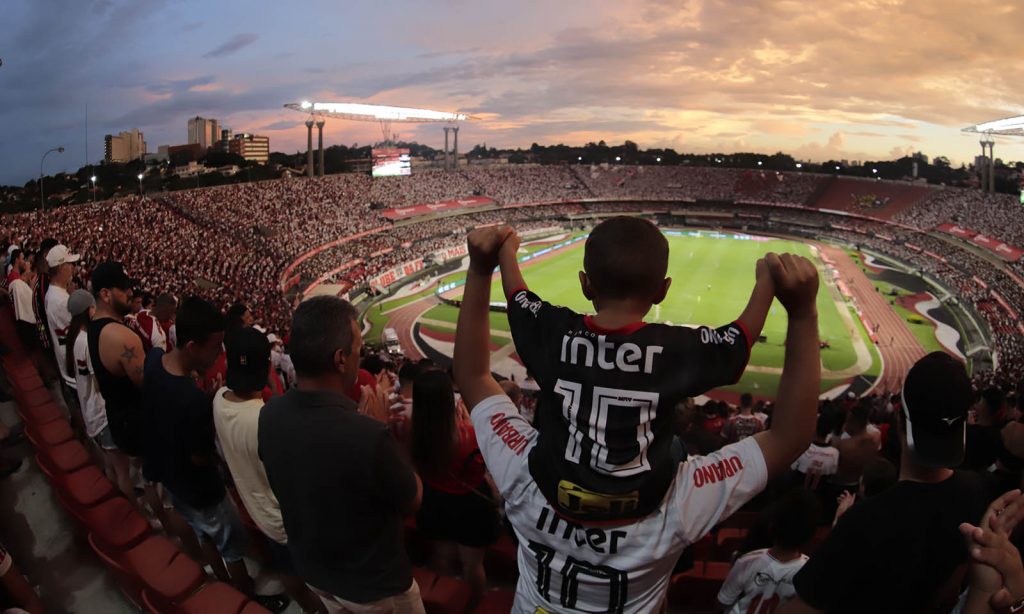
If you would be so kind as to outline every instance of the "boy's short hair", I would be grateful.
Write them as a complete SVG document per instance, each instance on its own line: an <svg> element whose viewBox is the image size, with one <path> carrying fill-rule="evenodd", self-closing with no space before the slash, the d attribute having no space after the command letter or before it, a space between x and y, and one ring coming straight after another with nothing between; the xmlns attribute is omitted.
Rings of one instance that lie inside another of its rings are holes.
<svg viewBox="0 0 1024 614"><path fill-rule="evenodd" d="M669 248L667 240L653 223L641 218L622 216L616 216L603 221L593 229L586 241L584 259L584 268L594 293L599 296L613 299L632 298L653 301L660 291L667 273Z"/></svg>
<svg viewBox="0 0 1024 614"><path fill-rule="evenodd" d="M772 508L770 513L773 541L776 546L789 550L795 550L800 549L812 540L820 515L820 505L814 495L804 489L794 489L781 497Z"/></svg>

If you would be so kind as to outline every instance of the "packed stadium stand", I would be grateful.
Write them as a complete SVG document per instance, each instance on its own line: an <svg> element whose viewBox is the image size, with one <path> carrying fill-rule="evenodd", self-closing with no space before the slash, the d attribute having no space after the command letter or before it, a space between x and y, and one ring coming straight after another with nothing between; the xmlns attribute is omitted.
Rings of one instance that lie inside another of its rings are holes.
<svg viewBox="0 0 1024 614"><path fill-rule="evenodd" d="M149 195L7 216L0 223L0 237L28 253L37 251L45 238L55 238L83 257L74 267L75 284L86 288L98 263L119 260L149 294L198 295L222 309L243 302L264 331L287 339L292 313L303 295L322 283L337 286L337 293L356 300L389 291L387 272L412 261L421 268L440 262L438 254L463 255L468 230L485 225L510 224L523 233L540 228L579 228L615 213L645 215L665 224L720 227L841 243L887 256L939 282L986 321L996 368L974 373L976 390L1000 401L989 410L1002 421L1016 415L1022 403L1015 388L1024 376L1024 328L1019 311L1024 305L1024 260L938 228L946 223L965 227L1009 247L1024 247L1024 217L1011 197L958 189L797 173L675 166L533 166L507 165L379 179L353 174L310 179L289 179ZM155 522L116 486L92 453L92 443L66 418L62 400L14 330L10 307L0 309L1 362L37 465L63 509L133 607L153 612L266 612L252 597L212 577L169 526ZM669 582L668 603L671 611L716 611L720 590L740 556L766 546L763 526L782 487L775 483L747 507L720 522L686 550ZM431 557L432 538L411 519L404 524L405 544L428 612L509 612L518 573L514 537L505 527L485 549L488 591L478 595L469 580L437 567ZM833 419L819 435L840 440L845 415L867 415L879 441L871 459L894 459L899 391L889 389L858 399L822 400L820 411ZM731 440L724 428L738 409L720 400L680 408L676 432L689 455L709 454ZM811 556L830 534L839 492L851 485L796 468L785 479L812 492L823 512L802 552ZM453 203L474 195L494 202L397 220L388 211L423 204ZM1019 480L1019 466L992 462L996 470L980 469L998 488ZM398 354L376 356L374 375L389 372L399 379L410 361ZM771 416L772 403L759 401L753 415ZM259 529L235 499L250 535ZM923 600L949 602L943 595L929 594Z"/></svg>

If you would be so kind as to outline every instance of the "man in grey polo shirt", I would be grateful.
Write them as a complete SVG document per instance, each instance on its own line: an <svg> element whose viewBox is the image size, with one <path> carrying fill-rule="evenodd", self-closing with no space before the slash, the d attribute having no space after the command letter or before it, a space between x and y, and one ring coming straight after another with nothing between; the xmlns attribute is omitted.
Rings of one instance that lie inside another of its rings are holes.
<svg viewBox="0 0 1024 614"><path fill-rule="evenodd" d="M423 605L403 543L402 518L418 509L422 493L421 483L385 425L386 406L383 388L375 393L364 387L362 402L357 405L344 394L356 383L362 341L353 306L337 297L319 296L302 303L295 311L291 328L290 351L297 376L297 386L281 396L272 398L260 412L258 431L259 452L272 489L279 501L289 547L297 573L320 595L329 612L423 612Z"/></svg>

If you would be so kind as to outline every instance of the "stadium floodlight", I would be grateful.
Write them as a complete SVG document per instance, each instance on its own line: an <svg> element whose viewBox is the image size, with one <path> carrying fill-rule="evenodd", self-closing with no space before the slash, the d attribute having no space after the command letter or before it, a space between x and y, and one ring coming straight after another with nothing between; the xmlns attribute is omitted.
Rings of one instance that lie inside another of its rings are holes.
<svg viewBox="0 0 1024 614"><path fill-rule="evenodd" d="M759 160L757 163L758 166L762 166L763 164L763 162Z"/></svg>
<svg viewBox="0 0 1024 614"><path fill-rule="evenodd" d="M616 163L617 162L621 161L621 157L620 156L616 156L615 161L616 159Z"/></svg>
<svg viewBox="0 0 1024 614"><path fill-rule="evenodd" d="M877 174L878 173L878 169L877 168L873 168L872 171L873 174Z"/></svg>
<svg viewBox="0 0 1024 614"><path fill-rule="evenodd" d="M802 163L797 162L795 166L796 166L797 170L798 169L802 168Z"/></svg>
<svg viewBox="0 0 1024 614"><path fill-rule="evenodd" d="M285 107L321 116L362 121L383 121L416 123L423 122L453 122L471 119L469 115L460 113L436 111L424 109L371 104L340 102L313 102L305 101L299 104L291 103L284 105Z"/></svg>
<svg viewBox="0 0 1024 614"><path fill-rule="evenodd" d="M661 162L661 158L660 156L656 158L656 162L660 163Z"/></svg>
<svg viewBox="0 0 1024 614"><path fill-rule="evenodd" d="M994 134L1024 136L1024 115L990 121L968 127L963 129L964 132L985 133Z"/></svg>
<svg viewBox="0 0 1024 614"><path fill-rule="evenodd" d="M578 161L582 161L583 157L582 159L582 156L578 156Z"/></svg>
<svg viewBox="0 0 1024 614"><path fill-rule="evenodd" d="M835 166L835 170L839 171L841 166L837 165Z"/></svg>

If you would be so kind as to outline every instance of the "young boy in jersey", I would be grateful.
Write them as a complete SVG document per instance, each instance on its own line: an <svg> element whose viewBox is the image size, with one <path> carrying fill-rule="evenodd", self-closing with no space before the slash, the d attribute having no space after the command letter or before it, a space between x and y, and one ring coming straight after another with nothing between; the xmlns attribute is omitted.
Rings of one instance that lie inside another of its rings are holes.
<svg viewBox="0 0 1024 614"><path fill-rule="evenodd" d="M503 288L508 302L508 320L517 352L527 370L536 374L541 393L535 421L540 437L529 458L530 471L544 496L559 513L578 521L615 521L646 517L660 504L676 471L671 454L673 408L678 401L737 381L746 367L752 342L758 338L773 299L773 283L763 258L757 262L754 288L744 312L735 321L719 328L673 326L642 322L650 309L664 299L672 280L667 277L669 244L657 227L642 218L614 217L597 224L585 243L584 270L578 274L583 295L594 304L595 315L584 315L547 303L527 288L517 263L518 239L513 233L503 242L499 256Z"/></svg>
<svg viewBox="0 0 1024 614"><path fill-rule="evenodd" d="M752 551L740 557L733 566L718 595L718 600L728 614L743 614L749 612L771 614L780 605L794 596L793 578L809 557L800 551L813 537L819 514L817 503L811 494L801 489L792 491L779 500L770 512L773 547Z"/></svg>

